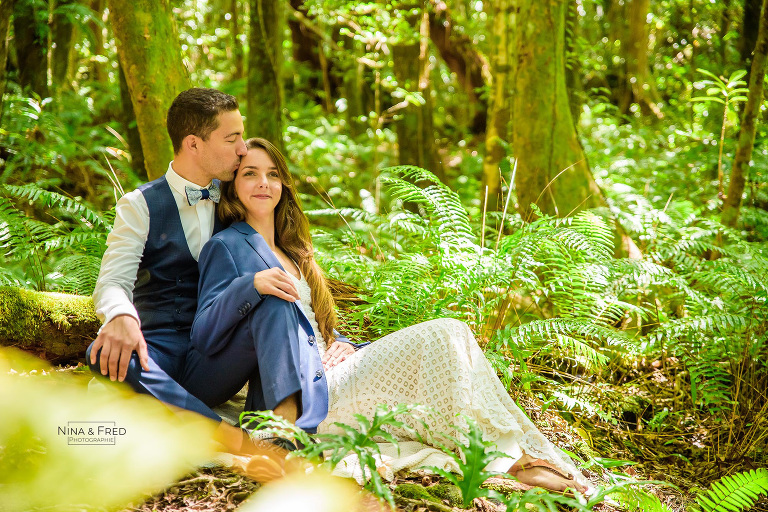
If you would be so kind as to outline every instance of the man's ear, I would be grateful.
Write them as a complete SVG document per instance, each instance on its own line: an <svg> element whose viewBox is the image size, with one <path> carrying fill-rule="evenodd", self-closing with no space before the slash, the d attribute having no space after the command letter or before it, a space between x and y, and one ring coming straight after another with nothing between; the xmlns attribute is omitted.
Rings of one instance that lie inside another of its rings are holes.
<svg viewBox="0 0 768 512"><path fill-rule="evenodd" d="M189 134L183 139L182 143L182 147L188 151L192 153L196 153L199 151L199 147L200 139L193 134Z"/></svg>

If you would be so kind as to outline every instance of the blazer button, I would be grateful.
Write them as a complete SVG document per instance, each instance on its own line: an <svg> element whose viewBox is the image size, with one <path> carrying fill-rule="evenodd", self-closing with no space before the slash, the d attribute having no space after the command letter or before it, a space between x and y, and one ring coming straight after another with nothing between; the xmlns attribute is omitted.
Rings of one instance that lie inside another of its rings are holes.
<svg viewBox="0 0 768 512"><path fill-rule="evenodd" d="M315 336L311 335L308 337L308 341L309 345L313 345L316 340Z"/></svg>
<svg viewBox="0 0 768 512"><path fill-rule="evenodd" d="M243 305L245 309L247 309L251 307L251 304L249 302L245 302L244 305Z"/></svg>
<svg viewBox="0 0 768 512"><path fill-rule="evenodd" d="M177 315L178 314L182 313L181 312L181 311L178 307L176 310Z"/></svg>
<svg viewBox="0 0 768 512"><path fill-rule="evenodd" d="M323 374L321 370L317 370L315 375L317 379L322 378Z"/></svg>

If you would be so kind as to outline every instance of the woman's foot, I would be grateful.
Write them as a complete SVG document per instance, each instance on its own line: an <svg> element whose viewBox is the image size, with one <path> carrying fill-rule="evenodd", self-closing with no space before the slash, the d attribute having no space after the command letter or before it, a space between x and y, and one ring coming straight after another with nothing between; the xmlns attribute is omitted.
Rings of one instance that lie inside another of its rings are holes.
<svg viewBox="0 0 768 512"><path fill-rule="evenodd" d="M544 488L551 491L565 493L569 490L576 490L583 494L587 491L586 487L576 482L571 475L566 475L546 461L539 459L534 459L525 453L507 472L521 482L527 485Z"/></svg>

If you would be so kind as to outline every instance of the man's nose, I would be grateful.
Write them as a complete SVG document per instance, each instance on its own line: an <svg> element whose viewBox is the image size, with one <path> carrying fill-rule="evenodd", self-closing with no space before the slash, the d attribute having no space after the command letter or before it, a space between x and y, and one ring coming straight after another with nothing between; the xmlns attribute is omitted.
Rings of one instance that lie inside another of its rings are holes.
<svg viewBox="0 0 768 512"><path fill-rule="evenodd" d="M247 148L245 143L244 140L240 139L239 143L236 149L236 154L241 157L246 155L247 153Z"/></svg>

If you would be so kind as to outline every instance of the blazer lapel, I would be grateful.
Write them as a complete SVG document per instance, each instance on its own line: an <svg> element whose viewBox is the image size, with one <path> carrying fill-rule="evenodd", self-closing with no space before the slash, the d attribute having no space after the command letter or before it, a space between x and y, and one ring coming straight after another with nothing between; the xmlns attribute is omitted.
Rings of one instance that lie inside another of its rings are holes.
<svg viewBox="0 0 768 512"><path fill-rule="evenodd" d="M231 226L244 235L246 241L262 259L268 268L278 267L285 272L284 268L268 245L264 239L255 229L245 222L239 222ZM298 299L295 303L308 333L312 331L311 326L304 310L303 306Z"/></svg>

